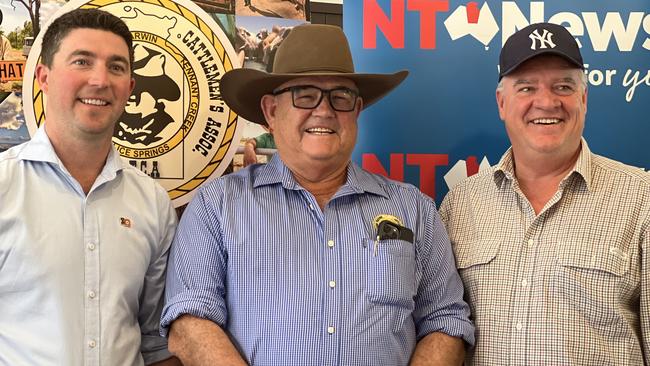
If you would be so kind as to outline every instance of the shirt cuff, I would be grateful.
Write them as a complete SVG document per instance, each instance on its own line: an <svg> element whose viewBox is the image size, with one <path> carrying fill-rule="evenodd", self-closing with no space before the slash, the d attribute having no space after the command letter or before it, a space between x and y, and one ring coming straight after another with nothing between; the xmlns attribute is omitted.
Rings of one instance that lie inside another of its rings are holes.
<svg viewBox="0 0 650 366"><path fill-rule="evenodd" d="M418 330L418 341L420 340L430 333L439 332L444 333L450 336L463 339L469 346L474 346L475 342L475 327L471 321L452 317L450 317L443 319L438 319L434 322L428 322L425 324L420 326Z"/></svg>
<svg viewBox="0 0 650 366"><path fill-rule="evenodd" d="M222 327L227 322L227 311L224 300L217 297L206 291L192 291L177 295L170 299L165 306L162 312L160 334L164 337L168 337L169 328L174 321L183 314L188 314L200 318L210 320Z"/></svg>

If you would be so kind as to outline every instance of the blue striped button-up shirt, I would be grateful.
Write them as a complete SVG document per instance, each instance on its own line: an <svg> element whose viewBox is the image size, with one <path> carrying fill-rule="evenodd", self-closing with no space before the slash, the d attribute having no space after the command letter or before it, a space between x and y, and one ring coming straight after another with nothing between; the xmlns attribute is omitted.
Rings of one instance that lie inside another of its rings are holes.
<svg viewBox="0 0 650 366"><path fill-rule="evenodd" d="M346 182L321 211L314 196L299 185L277 154L268 165L255 165L219 179L199 191L184 213L170 255L165 306L162 319L163 335L174 320L182 314L189 314L214 321L224 328L249 364L261 365L407 365L417 340L432 332L440 332L459 337L472 344L475 336L467 305L463 300L463 287L456 270L449 240L432 200L413 187L366 172L352 162L348 168ZM375 246L376 231L372 219L381 214L397 216L414 234L414 243L398 240L382 240Z"/></svg>

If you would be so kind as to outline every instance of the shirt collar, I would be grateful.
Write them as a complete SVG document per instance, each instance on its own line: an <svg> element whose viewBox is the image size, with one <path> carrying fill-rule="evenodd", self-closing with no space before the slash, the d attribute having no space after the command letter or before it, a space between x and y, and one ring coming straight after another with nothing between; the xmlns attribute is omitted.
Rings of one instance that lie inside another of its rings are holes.
<svg viewBox="0 0 650 366"><path fill-rule="evenodd" d="M22 160L34 161L47 162L63 166L63 165L52 147L51 142L42 124L31 139L25 143L25 147L20 152L17 157Z"/></svg>
<svg viewBox="0 0 650 366"><path fill-rule="evenodd" d="M591 189L592 178L591 174L592 170L591 168L592 164L592 154L585 139L583 137L581 140L581 150L575 166L571 173L575 173L582 178L585 183L587 190Z"/></svg>
<svg viewBox="0 0 650 366"><path fill-rule="evenodd" d="M22 160L52 163L59 166L62 170L67 171L55 151L47 134L43 123L31 139L25 143L25 147L19 152L17 157ZM114 177L118 172L124 168L125 161L119 155L115 149L111 148L107 157L105 165L100 175L110 178Z"/></svg>
<svg viewBox="0 0 650 366"><path fill-rule="evenodd" d="M253 174L253 187L255 188L266 185L275 184L281 184L285 189L294 190L304 189L298 183L289 169L276 152L268 163L259 167L259 172ZM371 193L385 197L389 197L387 191L379 184L378 180L373 178L373 175L365 171L354 162L349 162L347 170L346 182L339 190L334 197L352 194Z"/></svg>
<svg viewBox="0 0 650 366"><path fill-rule="evenodd" d="M113 177L120 171L124 169L127 164L128 164L124 158L123 159L111 144L111 148L109 151L104 168L101 174L108 174Z"/></svg>
<svg viewBox="0 0 650 366"><path fill-rule="evenodd" d="M587 190L589 190L591 186L591 164L592 154L585 139L581 137L581 149L578 158L574 167L567 175L567 177L562 180L562 185L570 177L574 176L582 178L586 186ZM510 147L504 154L498 164L494 167L493 176L495 184L501 188L506 180L511 181L515 178L514 165L514 161L512 151L512 147Z"/></svg>

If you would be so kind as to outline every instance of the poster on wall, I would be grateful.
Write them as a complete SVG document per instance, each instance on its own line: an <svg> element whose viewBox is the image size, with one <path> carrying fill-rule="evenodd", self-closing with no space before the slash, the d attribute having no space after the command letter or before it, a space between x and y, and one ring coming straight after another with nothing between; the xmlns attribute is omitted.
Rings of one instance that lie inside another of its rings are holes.
<svg viewBox="0 0 650 366"><path fill-rule="evenodd" d="M237 37L235 41L235 48L237 52L240 64L245 68L252 68L262 71L271 72L276 50L295 26L305 23L305 19L290 19L273 17L253 16L238 16L236 18ZM270 135L267 128L258 124L246 121L243 130L242 138L238 152L233 161L233 170L235 171L245 166L249 163L265 163L275 152L275 146L271 139L264 137ZM257 143L257 154L246 159L244 155L244 148L247 141L255 138L259 141L265 141L264 145Z"/></svg>
<svg viewBox="0 0 650 366"><path fill-rule="evenodd" d="M229 39L232 44L234 40L236 32L235 31L235 0L192 0L192 2L199 6L204 11L216 22Z"/></svg>
<svg viewBox="0 0 650 366"><path fill-rule="evenodd" d="M310 0L236 0L236 37L234 42L240 64L245 68L252 68L263 71L271 72L275 54L278 48L294 26L308 22L310 11ZM244 125L241 142L232 164L233 172L251 163L265 163L275 152L275 145L266 127L246 121ZM252 139L265 143L258 144L255 152L245 152L246 143ZM248 158L243 154L249 154Z"/></svg>
<svg viewBox="0 0 650 366"><path fill-rule="evenodd" d="M72 0L59 7L53 14L53 18L74 8L99 8L120 17L130 28L134 41L134 77L136 81L135 88L127 103L124 114L118 120L113 139L114 147L130 164L156 179L168 192L176 208L186 204L198 187L224 173L229 166L237 148L242 129L238 116L222 101L219 88L220 76L239 65L231 40L234 36L234 14L208 13L194 2L187 0L176 0L164 2L148 2L121 0ZM34 78L34 71L39 59L42 34L37 34L26 62L22 87L22 99L25 124L32 135L46 120L47 96L43 94ZM224 2L204 1L200 4L210 10L218 10L217 5ZM232 31L230 38L221 28Z"/></svg>
<svg viewBox="0 0 650 366"><path fill-rule="evenodd" d="M33 78L40 51L40 32L52 17L77 7L98 8L108 11L124 19L134 35L135 62L133 66L136 87L115 129L114 146L128 162L159 181L168 191L176 207L183 206L203 183L243 165L241 154L237 160L234 153L242 152L245 141L266 132L262 127L241 119L222 102L218 88L220 77L227 70L241 66L267 70L272 66L275 51L292 27L307 21L309 10L309 0L178 0L157 3L123 0L9 0L0 3L0 151L27 141L45 120L46 99ZM262 163L269 156L262 155Z"/></svg>
<svg viewBox="0 0 650 366"><path fill-rule="evenodd" d="M64 0L8 0L0 2L0 151L29 140L29 135L22 108L22 81L24 76L26 59L31 50L34 39L42 26L52 14L64 4Z"/></svg>
<svg viewBox="0 0 650 366"><path fill-rule="evenodd" d="M495 104L499 53L505 40L516 31L532 23L549 22L564 25L578 41L584 58L588 83L588 110L584 135L593 152L648 170L650 166L650 151L647 147L650 137L647 108L650 103L650 7L647 0L612 1L492 1L472 2L449 0L423 2L410 0L366 0L343 2L344 30L350 41L356 68L364 72L391 72L406 68L412 73L401 86L385 99L362 113L359 123L359 139L352 158L367 169L413 184L440 203L449 188L462 179L496 163L510 145Z"/></svg>
<svg viewBox="0 0 650 366"><path fill-rule="evenodd" d="M304 20L309 20L309 0L236 0L236 14L239 16L258 16L280 18Z"/></svg>
<svg viewBox="0 0 650 366"><path fill-rule="evenodd" d="M53 14L60 10L69 0L6 0L0 2L0 152L10 147L27 141L30 137L24 116L22 102L22 88L26 59L30 52L35 38L39 32L47 23ZM235 0L192 0L213 19L226 34L231 43L235 40Z"/></svg>

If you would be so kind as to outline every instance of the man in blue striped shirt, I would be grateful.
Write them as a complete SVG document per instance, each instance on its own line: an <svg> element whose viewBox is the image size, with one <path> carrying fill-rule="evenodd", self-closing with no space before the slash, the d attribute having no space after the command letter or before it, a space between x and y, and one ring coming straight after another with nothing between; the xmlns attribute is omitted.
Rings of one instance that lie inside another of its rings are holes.
<svg viewBox="0 0 650 366"><path fill-rule="evenodd" d="M461 365L466 344L474 343L474 332L448 238L433 202L414 187L366 172L350 160L357 136L357 119L361 110L384 96L407 76L406 70L392 74L355 74L347 40L339 27L319 25L304 25L294 28L277 51L272 74L245 68L226 72L220 84L225 101L242 117L260 124L268 123L279 150L267 165L256 164L218 180L201 189L185 211L172 248L168 270L166 300L162 318L162 332L169 335L169 347L185 364L198 365L429 365Z"/></svg>

